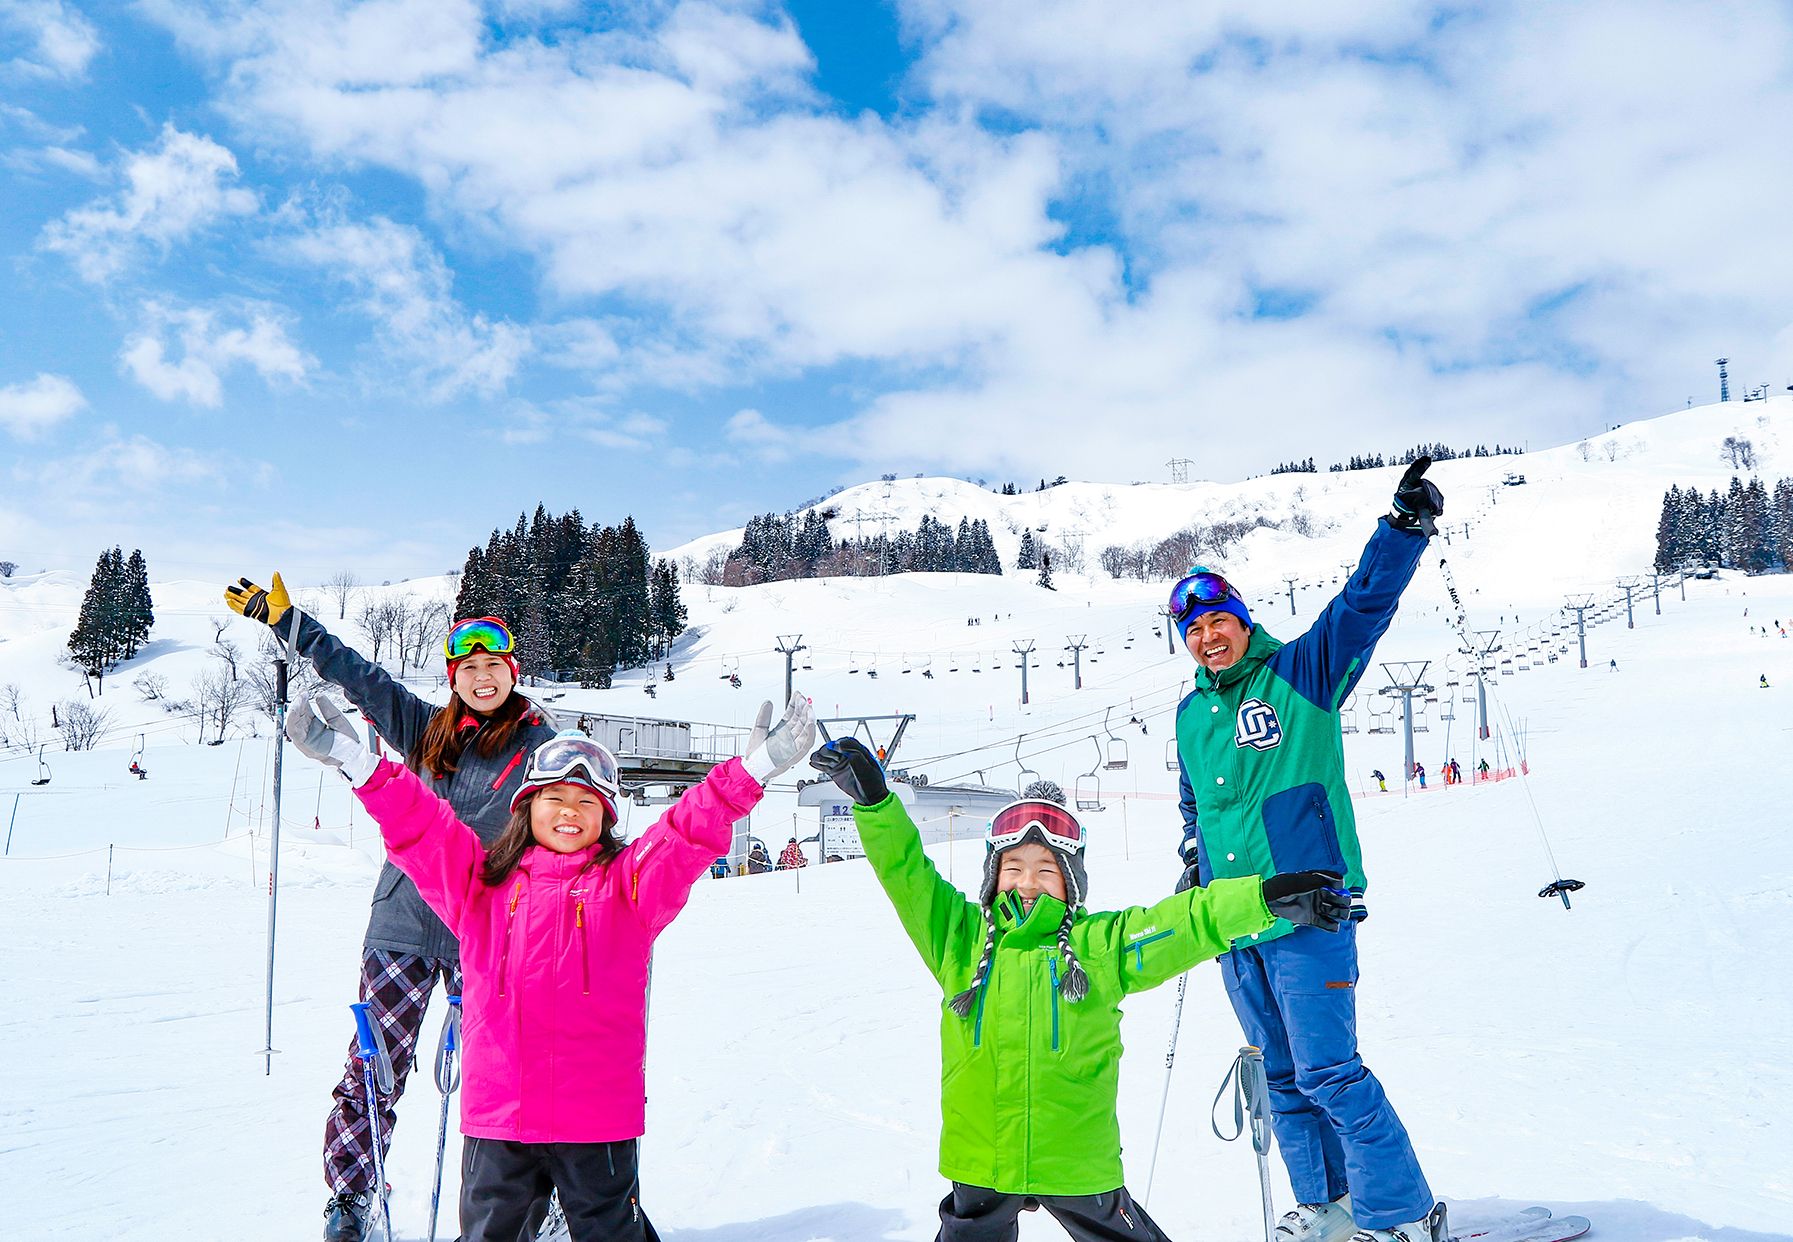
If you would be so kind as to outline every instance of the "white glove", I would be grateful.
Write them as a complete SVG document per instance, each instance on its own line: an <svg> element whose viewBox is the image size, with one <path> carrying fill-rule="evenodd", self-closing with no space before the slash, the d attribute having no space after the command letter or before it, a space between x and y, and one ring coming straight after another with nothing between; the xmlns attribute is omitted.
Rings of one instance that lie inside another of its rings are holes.
<svg viewBox="0 0 1793 1242"><path fill-rule="evenodd" d="M354 787L358 788L369 780L377 768L378 758L363 741L350 718L329 697L301 695L288 710L285 725L286 735L302 753L315 760L339 769Z"/></svg>
<svg viewBox="0 0 1793 1242"><path fill-rule="evenodd" d="M762 786L791 768L812 749L816 732L812 706L801 693L794 692L783 717L768 731L772 705L769 701L763 704L742 762L745 768Z"/></svg>

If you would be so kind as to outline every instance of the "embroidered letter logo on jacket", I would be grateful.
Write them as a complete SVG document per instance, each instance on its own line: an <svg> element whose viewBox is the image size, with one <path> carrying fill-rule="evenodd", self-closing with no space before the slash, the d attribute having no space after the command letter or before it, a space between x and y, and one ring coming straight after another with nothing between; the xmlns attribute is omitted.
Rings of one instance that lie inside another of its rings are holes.
<svg viewBox="0 0 1793 1242"><path fill-rule="evenodd" d="M1272 706L1256 697L1244 701L1238 712L1235 743L1237 748L1249 747L1262 751L1276 747L1282 739L1281 725Z"/></svg>

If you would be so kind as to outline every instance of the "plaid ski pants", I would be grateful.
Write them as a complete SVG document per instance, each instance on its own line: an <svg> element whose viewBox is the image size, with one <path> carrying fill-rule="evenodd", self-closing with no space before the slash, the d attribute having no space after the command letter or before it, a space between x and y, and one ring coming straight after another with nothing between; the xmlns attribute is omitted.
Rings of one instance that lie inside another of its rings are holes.
<svg viewBox="0 0 1793 1242"><path fill-rule="evenodd" d="M395 1104L403 1093L414 1059L428 1001L439 979L452 995L461 992L459 964L450 960L375 949L364 949L360 985L360 1000L371 1003L370 1017L392 1061L394 1088L390 1096L381 1095L380 1120L384 1161L396 1118ZM372 1194L374 1169L364 1097L363 1073L355 1039L351 1039L345 1073L333 1092L333 1106L326 1123L324 1142L325 1178L332 1193Z"/></svg>

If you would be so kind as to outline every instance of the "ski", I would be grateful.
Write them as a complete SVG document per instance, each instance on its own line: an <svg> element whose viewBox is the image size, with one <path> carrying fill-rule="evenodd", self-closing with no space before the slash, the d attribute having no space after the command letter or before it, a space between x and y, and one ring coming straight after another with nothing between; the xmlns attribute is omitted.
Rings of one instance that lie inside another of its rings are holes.
<svg viewBox="0 0 1793 1242"><path fill-rule="evenodd" d="M1587 1218L1578 1216L1555 1217L1547 1207L1531 1207L1509 1218L1452 1235L1450 1242L1570 1242L1590 1231L1591 1223Z"/></svg>

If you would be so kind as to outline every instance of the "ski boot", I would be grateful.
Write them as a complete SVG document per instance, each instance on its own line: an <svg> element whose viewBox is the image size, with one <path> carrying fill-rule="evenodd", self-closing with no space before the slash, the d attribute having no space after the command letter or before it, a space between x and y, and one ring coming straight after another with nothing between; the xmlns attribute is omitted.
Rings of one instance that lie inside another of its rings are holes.
<svg viewBox="0 0 1793 1242"><path fill-rule="evenodd" d="M1446 1205L1439 1201L1426 1217L1418 1221L1390 1228L1378 1229L1361 1229L1351 1237L1350 1242L1449 1242L1450 1236L1446 1216Z"/></svg>
<svg viewBox="0 0 1793 1242"><path fill-rule="evenodd" d="M1350 1198L1346 1195L1335 1201L1316 1204L1301 1204L1283 1214L1275 1228L1274 1235L1275 1242L1347 1242L1357 1229L1350 1211Z"/></svg>
<svg viewBox="0 0 1793 1242"><path fill-rule="evenodd" d="M325 1208L326 1222L323 1242L365 1242L371 1205L366 1194L345 1192L334 1195Z"/></svg>

